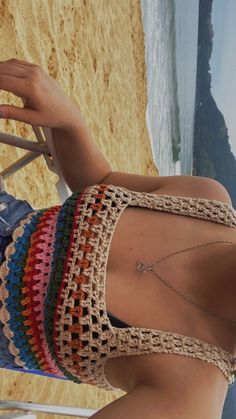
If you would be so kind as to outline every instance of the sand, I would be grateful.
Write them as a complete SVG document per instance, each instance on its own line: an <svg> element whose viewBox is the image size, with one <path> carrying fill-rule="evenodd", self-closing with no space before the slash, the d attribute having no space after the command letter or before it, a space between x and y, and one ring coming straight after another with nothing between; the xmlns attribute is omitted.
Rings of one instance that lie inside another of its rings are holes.
<svg viewBox="0 0 236 419"><path fill-rule="evenodd" d="M141 19L141 12L139 0L4 0L0 0L0 37L1 41L0 60L4 61L12 58L16 58L40 65L48 74L56 80L70 98L78 104L89 127L95 142L111 164L113 170L146 175L158 175L159 171L154 163L145 117L147 102L147 91L144 55L144 36ZM106 391L90 385L67 383L37 376L0 370L0 399L11 399L41 403L61 404L99 409L126 393L120 391ZM60 203L55 186L58 177L47 169L43 156L6 180L7 190L22 199L27 199L34 208L46 207ZM35 140L34 134L30 125L9 119L0 121L0 131ZM26 152L9 146L0 145L0 171L21 157ZM22 101L11 93L0 90L0 103L22 106ZM50 416L39 413L38 418L45 418Z"/></svg>

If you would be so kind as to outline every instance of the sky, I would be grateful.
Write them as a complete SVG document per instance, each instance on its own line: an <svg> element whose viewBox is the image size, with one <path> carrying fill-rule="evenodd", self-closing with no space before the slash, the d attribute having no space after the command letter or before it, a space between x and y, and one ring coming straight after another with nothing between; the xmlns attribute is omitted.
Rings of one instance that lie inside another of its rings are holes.
<svg viewBox="0 0 236 419"><path fill-rule="evenodd" d="M212 94L216 102L219 109L223 113L228 130L230 146L236 158L236 23L236 0L213 0L212 17L212 21L214 34L213 45L213 50L210 63L212 78Z"/></svg>

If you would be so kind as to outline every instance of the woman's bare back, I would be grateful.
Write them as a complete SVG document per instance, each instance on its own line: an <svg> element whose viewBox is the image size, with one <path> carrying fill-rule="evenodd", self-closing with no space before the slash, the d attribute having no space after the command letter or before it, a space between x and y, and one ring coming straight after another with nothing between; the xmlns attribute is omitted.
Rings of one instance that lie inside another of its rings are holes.
<svg viewBox="0 0 236 419"><path fill-rule="evenodd" d="M218 240L227 240L236 243L236 230L223 225L186 216L182 216L165 212L135 207L128 207L122 214L117 225L112 239L107 266L106 289L106 309L115 316L132 326L165 330L199 338L213 344L220 346L227 351L233 353L236 349L236 344L231 325L225 324L183 299L164 284L151 272L143 274L136 270L136 262L138 258L149 264L153 264L161 258L171 253L185 248ZM224 288L224 279L221 274L217 279L212 269L217 269L217 261L221 260L220 256L228 253L232 244L213 244L208 246L175 255L155 266L154 270L167 282L193 301L213 312L226 318L230 318L224 311L227 302L222 303L222 293ZM159 353L154 355L123 357L108 360L105 371L113 385L129 391L138 379L139 373L143 380L148 379L159 374L162 358ZM195 177L193 182L186 186L176 188L174 184L160 188L152 194L214 199L227 203L225 195L219 198L219 193L215 194L210 183L208 192L196 188ZM154 376L150 363L150 359L152 365L156 364ZM216 367L216 374L222 374ZM177 360L176 356L167 354ZM186 365L191 362L188 358Z"/></svg>

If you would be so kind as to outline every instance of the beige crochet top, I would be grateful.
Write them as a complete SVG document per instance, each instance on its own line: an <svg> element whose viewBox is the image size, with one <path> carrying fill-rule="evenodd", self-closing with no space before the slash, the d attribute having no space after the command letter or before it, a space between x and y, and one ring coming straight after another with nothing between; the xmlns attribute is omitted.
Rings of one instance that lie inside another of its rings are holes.
<svg viewBox="0 0 236 419"><path fill-rule="evenodd" d="M10 342L9 347L18 365L29 368L36 368L35 359L39 359L42 370L66 376L76 382L89 383L108 390L116 390L106 378L104 368L108 359L123 356L163 353L177 354L197 358L217 366L232 385L236 371L236 358L221 348L193 337L167 331L136 327L119 328L112 326L107 315L105 293L105 282L109 251L116 226L123 211L129 206L135 206L207 220L235 228L236 224L236 212L231 206L217 201L198 198L190 198L131 191L123 187L101 184L87 187L84 191L74 194L66 200L62 206L39 211L32 215L14 232L12 244L8 246L6 253L7 262L1 266L2 285L1 289L3 306L0 312L0 317L4 325L4 332ZM19 276L19 282L16 297L12 291L11 280L16 285ZM22 277L20 266L24 266L24 276ZM17 308L19 313L13 308L18 300ZM25 260L21 263L22 254ZM31 243L29 248L27 240Z"/></svg>
<svg viewBox="0 0 236 419"><path fill-rule="evenodd" d="M130 191L125 188L111 185L95 185L87 188L82 204L76 239L77 247L73 258L82 258L83 254L79 250L79 243L84 243L83 230L88 227L83 221L85 216L91 214L91 205L98 204L95 216L96 221L91 228L97 234L92 238L87 240L93 247L93 252L86 257L90 262L89 268L83 268L83 274L90 278L89 283L80 285L87 297L82 302L83 307L87 309L88 314L80 318L81 325L89 325L88 330L80 334L81 341L86 341L86 345L77 351L81 357L79 365L79 378L85 383L93 384L108 390L116 390L105 377L104 368L107 360L115 357L156 353L165 353L178 354L203 360L218 367L228 380L231 385L234 381L234 375L236 371L236 360L233 355L216 346L192 337L166 331L139 327L117 328L112 326L107 315L105 299L105 281L109 250L116 225L123 211L129 206L136 206L213 221L231 227L236 227L236 212L232 207L219 201L196 198L177 197L166 195L159 196L149 193ZM65 346L61 345L61 359L63 364L71 374L76 375L78 371L77 367L71 360L72 352L66 343ZM66 316L66 307L71 306L71 298L65 299L61 314L64 324ZM58 323L60 343L65 339L66 333ZM73 281L68 281L67 286L75 291L76 287ZM69 324L72 318L67 317Z"/></svg>

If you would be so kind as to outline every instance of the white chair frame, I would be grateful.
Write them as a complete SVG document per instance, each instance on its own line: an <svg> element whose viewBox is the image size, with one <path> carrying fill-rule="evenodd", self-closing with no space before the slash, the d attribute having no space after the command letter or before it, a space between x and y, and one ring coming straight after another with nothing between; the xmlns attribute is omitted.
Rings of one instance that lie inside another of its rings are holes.
<svg viewBox="0 0 236 419"><path fill-rule="evenodd" d="M23 413L12 413L1 415L1 419L18 419L16 418L21 419L37 419L37 418L35 414L31 414L31 412L26 412L25 414Z"/></svg>
<svg viewBox="0 0 236 419"><path fill-rule="evenodd" d="M43 404L35 404L27 402L12 401L10 400L6 401L4 400L0 400L0 410L20 410L24 411L29 414L33 412L41 412L51 414L55 414L63 416L67 416L76 417L80 416L83 417L88 418L97 412L97 410L89 409L85 409L78 407L72 407L55 405ZM19 414L22 416L10 416L10 418L20 418L24 417L23 412ZM5 416L0 416L1 419ZM12 413L15 415L18 413ZM29 419L29 417L24 418ZM34 416L36 418L35 414Z"/></svg>
<svg viewBox="0 0 236 419"><path fill-rule="evenodd" d="M56 154L52 138L52 133L50 128L32 126L38 142L23 139L23 138L0 132L0 143L6 144L21 148L30 151L21 158L2 171L0 174L4 182L4 180L40 156L43 155L49 169L58 175L58 181L56 185L58 193L62 203L71 195L71 191L65 181L56 158ZM36 419L37 417L32 411L44 412L50 414L57 414L57 415L78 417L79 416L89 418L99 410L85 409L78 407L61 406L57 405L41 404L35 404L27 402L23 402L8 400L0 400L0 410L19 410L23 412L19 413L13 413L0 415L0 419L12 419L16 418L21 419Z"/></svg>
<svg viewBox="0 0 236 419"><path fill-rule="evenodd" d="M37 158L41 155L43 155L47 165L49 169L58 175L58 181L56 185L58 193L62 203L70 196L72 192L69 188L64 179L59 165L56 158L56 154L55 149L52 138L52 132L51 128L43 127L32 126L38 142L23 139L23 138L8 134L0 132L0 142L5 144L14 146L22 149L29 150L24 156L9 166L1 172L0 171L0 176L2 176L3 181L10 176Z"/></svg>

